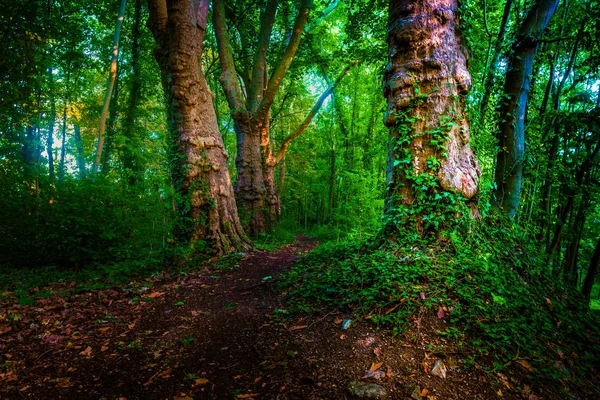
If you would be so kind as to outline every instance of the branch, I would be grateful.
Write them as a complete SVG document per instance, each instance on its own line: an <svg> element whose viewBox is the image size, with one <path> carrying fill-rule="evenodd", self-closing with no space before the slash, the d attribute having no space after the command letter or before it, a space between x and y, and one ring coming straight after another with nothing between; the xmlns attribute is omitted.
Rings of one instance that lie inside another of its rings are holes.
<svg viewBox="0 0 600 400"><path fill-rule="evenodd" d="M229 107L230 107L232 114L240 113L245 111L245 105L242 94L241 88L239 84L232 54L230 37L226 27L225 10L224 0L214 0L213 9L213 22L220 61L222 69L221 81Z"/></svg>
<svg viewBox="0 0 600 400"><path fill-rule="evenodd" d="M340 2L340 0L332 0L317 19L305 27L305 32L309 32L310 31L316 26L317 26L325 19L336 9Z"/></svg>
<svg viewBox="0 0 600 400"><path fill-rule="evenodd" d="M262 117L266 116L273 103L276 94L284 77L294 58L301 38L304 27L308 19L309 12L312 5L312 0L302 0L298 13L295 20L291 37L289 42L279 64L274 71L269 81L268 86L263 99L256 114Z"/></svg>
<svg viewBox="0 0 600 400"><path fill-rule="evenodd" d="M277 165L284 157L291 142L302 134L306 129L320 109L326 99L330 96L341 81L349 72L352 68L358 64L360 60L356 60L346 67L344 70L332 85L324 92L321 95L302 124L298 127L294 133L290 135L284 140L278 153L274 161L274 165Z"/></svg>
<svg viewBox="0 0 600 400"><path fill-rule="evenodd" d="M265 87L265 73L267 66L266 58L271 34L275 19L278 4L278 0L268 0L265 10L262 16L256 51L254 55L252 76L251 81L251 85L248 98L249 108L251 112L255 112L260 104Z"/></svg>
<svg viewBox="0 0 600 400"><path fill-rule="evenodd" d="M537 43L553 43L557 42L574 40L578 37L561 37L563 38L547 39L541 39L537 40Z"/></svg>

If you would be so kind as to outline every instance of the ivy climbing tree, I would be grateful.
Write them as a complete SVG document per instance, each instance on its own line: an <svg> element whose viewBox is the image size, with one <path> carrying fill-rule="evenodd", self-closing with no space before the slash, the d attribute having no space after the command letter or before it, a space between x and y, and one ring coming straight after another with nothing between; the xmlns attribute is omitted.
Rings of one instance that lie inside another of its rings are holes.
<svg viewBox="0 0 600 400"><path fill-rule="evenodd" d="M465 113L465 97L472 82L467 67L467 57L458 28L458 0L426 1L391 0L389 6L389 23L388 32L389 60L385 72L384 94L388 104L384 119L389 129L389 149L385 211L386 230L401 226L423 235L429 232L438 232L450 223L450 219L477 194L480 169L471 149L469 127Z"/></svg>

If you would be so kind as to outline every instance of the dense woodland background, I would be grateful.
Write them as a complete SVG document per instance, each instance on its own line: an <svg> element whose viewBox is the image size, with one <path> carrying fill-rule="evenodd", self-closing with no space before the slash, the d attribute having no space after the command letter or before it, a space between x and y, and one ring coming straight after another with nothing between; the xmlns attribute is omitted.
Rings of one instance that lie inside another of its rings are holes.
<svg viewBox="0 0 600 400"><path fill-rule="evenodd" d="M0 382L7 382L6 393L44 393L50 381L31 371L50 350L61 368L43 368L65 375L76 361L84 393L94 389L87 362L104 357L140 362L122 367L142 376L146 357L162 368L177 358L183 366L176 379L196 381L190 391L203 391L208 380L183 370L197 364L185 358L195 336L163 339L167 317L153 308L171 302L184 320L201 319L191 332L201 338L214 326L233 331L231 340L249 351L276 338L310 332L315 347L329 345L328 332L356 321L357 332L365 321L385 326L419 354L405 377L409 396L416 378L418 399L437 350L460 356L460 370L484 376L481 390L506 390L514 398L590 398L598 394L600 282L596 283L600 261L600 8L598 0L297 0L151 0L109 1L3 0L0 9L0 334ZM115 379L137 396L158 376L164 393L176 393L164 375L149 373L142 388L136 374ZM257 384L255 356L244 356L249 381L237 398L248 398ZM219 298L219 283L227 290L244 292L235 300L251 311L237 315L236 303ZM229 396L234 385L220 374L210 378ZM284 364L307 361L290 347ZM72 334L71 327L95 333L100 323L107 324L102 334ZM102 383L114 378L107 358ZM196 351L208 351L209 339L194 344ZM348 377L333 377L333 394ZM297 251L312 251L296 263ZM148 330L136 327L136 321L146 321ZM389 351L389 363L402 360ZM200 304L214 308L200 314ZM303 319L325 314L309 324ZM119 337L132 335L130 346ZM372 374L384 364L372 363ZM31 379L23 390L19 379ZM284 391L273 383L271 393ZM63 389L80 390L70 383Z"/></svg>
<svg viewBox="0 0 600 400"><path fill-rule="evenodd" d="M104 2L7 1L2 14L0 155L2 195L0 248L1 263L8 267L54 266L84 268L96 264L165 262L175 250L173 232L178 216L169 162L169 138L159 69L153 56L154 40L146 25L149 9L139 0L126 3ZM275 168L275 186L281 197L279 222L255 237L255 244L266 245L281 241L302 230L327 241L370 237L380 227L383 210L388 129L381 123L386 101L382 95L382 76L386 61L387 2L383 1L314 1L294 59L275 96L270 114L271 141L277 146L301 124L319 97L352 61L359 60L325 101L306 131L292 142L284 159ZM531 76L531 91L524 110L524 149L521 196L508 224L547 253L553 274L566 274L573 285L581 286L600 236L598 194L598 111L600 106L598 21L600 9L596 1L561 1L539 41ZM519 32L534 1L493 1L461 1L461 30L469 55L468 67L474 83L466 99L473 147L482 170L477 205L485 218L492 212L498 133L504 120L498 111L507 98L505 82L507 64L519 39ZM261 19L261 6L249 0L225 4L227 26L238 73L252 70ZM209 17L202 60L203 70L213 95L215 113L227 152L231 179L236 181L234 121L219 81L221 71L215 34ZM267 57L268 65L275 65L285 45L298 8L294 2L283 2L275 17ZM98 151L99 126L111 67L115 78L106 117L102 151ZM121 6L125 6L115 66L110 62L117 17Z"/></svg>

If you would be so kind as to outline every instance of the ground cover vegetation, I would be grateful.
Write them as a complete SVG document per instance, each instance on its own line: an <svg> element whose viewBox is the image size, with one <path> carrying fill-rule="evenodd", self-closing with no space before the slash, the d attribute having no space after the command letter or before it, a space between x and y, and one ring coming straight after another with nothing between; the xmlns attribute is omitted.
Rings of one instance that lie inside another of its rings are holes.
<svg viewBox="0 0 600 400"><path fill-rule="evenodd" d="M9 0L0 13L0 184L3 194L0 214L0 381L9 395L41 397L49 385L71 397L102 390L86 381L85 364L111 356L132 378L115 378L108 367L99 380L118 382L110 395L216 398L247 398L284 392L293 367L315 376L287 385L289 396L342 398L366 382L376 382L394 398L498 397L519 398L593 398L600 395L597 383L600 360L600 283L596 283L600 261L600 3L595 0L439 0L233 0L120 0L95 3ZM232 334L231 345L254 348L262 364L236 358L240 380L200 372L186 352L214 362L211 340L192 325L225 333L230 323L245 331L267 329L251 339ZM367 357L358 350L347 361L334 357L331 375L312 371L318 354L337 349L347 335L377 357L370 368L358 367ZM479 387L473 392L425 379L441 367ZM164 309L177 326L163 334L169 344L154 355ZM350 371L370 370L365 377L345 376L343 365ZM286 348L283 359L266 354ZM232 290L248 294L225 300ZM298 262L291 249L307 252ZM34 380L32 368L47 371ZM114 334L120 328L130 344ZM414 352L399 356L402 345ZM283 372L266 372L279 365Z"/></svg>

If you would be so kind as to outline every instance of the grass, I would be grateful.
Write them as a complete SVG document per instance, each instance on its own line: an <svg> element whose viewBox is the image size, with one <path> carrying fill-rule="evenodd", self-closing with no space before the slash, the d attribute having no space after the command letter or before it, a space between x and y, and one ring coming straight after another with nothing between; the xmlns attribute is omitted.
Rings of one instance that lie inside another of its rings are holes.
<svg viewBox="0 0 600 400"><path fill-rule="evenodd" d="M463 351L491 360L492 369L497 372L521 360L527 360L532 378L554 384L560 380L571 380L575 386L579 378L589 376L594 367L600 365L600 322L597 312L590 310L579 292L554 277L535 247L523 242L517 233L508 229L477 227L468 237L455 233L448 233L445 239L429 243L398 239L395 245L389 243L376 249L361 243L326 244L319 247L291 269L282 282L290 290L292 310L303 312L319 312L324 306L345 308L378 324L389 327L396 334L403 332L411 325L412 317L423 305L435 313L443 309L450 323L447 331L441 333L460 343Z"/></svg>

